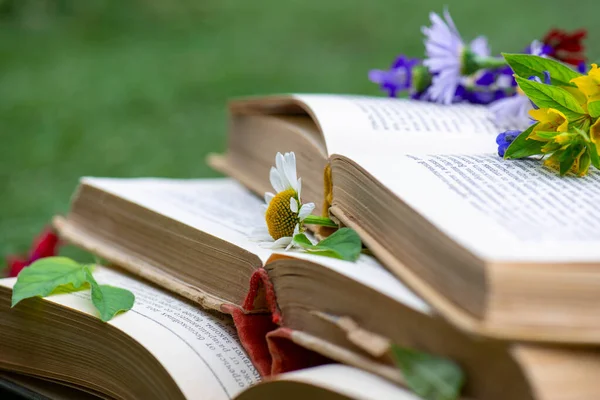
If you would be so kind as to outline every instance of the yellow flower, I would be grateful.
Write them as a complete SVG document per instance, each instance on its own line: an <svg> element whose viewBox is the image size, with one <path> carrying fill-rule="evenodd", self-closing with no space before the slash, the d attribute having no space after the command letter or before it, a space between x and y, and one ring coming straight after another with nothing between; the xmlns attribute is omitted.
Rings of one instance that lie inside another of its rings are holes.
<svg viewBox="0 0 600 400"><path fill-rule="evenodd" d="M587 97L582 91L575 87L563 86L562 88L569 92L576 100L582 108L587 115L588 112L588 108Z"/></svg>
<svg viewBox="0 0 600 400"><path fill-rule="evenodd" d="M580 91L584 93L587 98L588 103L591 102L600 100L600 70L596 64L592 64L592 67L586 76L582 76L572 79L571 82L575 84Z"/></svg>
<svg viewBox="0 0 600 400"><path fill-rule="evenodd" d="M566 132L568 128L568 121L565 115L561 112L552 108L541 108L536 110L530 110L529 114L531 117L539 122L538 124L529 135L527 139L532 139L540 141L547 141L549 140L538 136L536 132Z"/></svg>

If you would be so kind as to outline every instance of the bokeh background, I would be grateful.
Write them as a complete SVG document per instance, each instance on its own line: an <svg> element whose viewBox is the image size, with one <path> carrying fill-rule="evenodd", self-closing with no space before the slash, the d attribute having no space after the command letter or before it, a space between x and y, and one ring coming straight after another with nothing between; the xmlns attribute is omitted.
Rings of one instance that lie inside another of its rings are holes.
<svg viewBox="0 0 600 400"><path fill-rule="evenodd" d="M398 53L423 56L421 25L427 24L430 10L441 12L446 4L465 40L486 33L494 51L518 51L553 27L569 29L588 28L588 56L592 61L600 58L600 0L415 1L405 0L236 0L0 0L0 262L9 253L26 252L32 239L55 213L65 212L80 175L127 177L148 176L191 178L217 175L204 164L207 152L224 150L227 125L225 105L229 97L277 92L324 92L380 95L377 87L366 79L370 68L385 68Z"/></svg>

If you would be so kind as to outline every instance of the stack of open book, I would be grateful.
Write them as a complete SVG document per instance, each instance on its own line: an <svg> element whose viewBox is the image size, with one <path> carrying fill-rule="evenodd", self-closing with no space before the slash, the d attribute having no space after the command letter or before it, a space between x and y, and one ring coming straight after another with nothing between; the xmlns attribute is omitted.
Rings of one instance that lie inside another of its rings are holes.
<svg viewBox="0 0 600 400"><path fill-rule="evenodd" d="M1 310L0 369L8 371L3 380L25 390L49 393L49 398L72 398L57 382L97 396L126 399L259 398L294 395L303 398L418 399L403 387L406 378L395 366L389 351L391 343L451 359L465 371L464 398L484 400L551 400L600 398L600 226L600 173L581 178L561 177L532 161L503 161L495 154L494 137L498 132L484 108L464 105L444 106L410 101L347 96L295 95L232 101L228 150L224 155L210 156L209 163L232 178L188 180L82 178L68 215L55 217L54 225L63 239L110 261L110 268L98 267L97 280L131 290L137 298L133 309L106 323L97 320L82 291L26 301L9 310L13 278L0 281ZM271 190L268 177L276 152L295 151L304 200L317 203L317 212L357 231L370 253L352 263L298 251L273 251L260 247L250 233L264 222L261 195Z"/></svg>

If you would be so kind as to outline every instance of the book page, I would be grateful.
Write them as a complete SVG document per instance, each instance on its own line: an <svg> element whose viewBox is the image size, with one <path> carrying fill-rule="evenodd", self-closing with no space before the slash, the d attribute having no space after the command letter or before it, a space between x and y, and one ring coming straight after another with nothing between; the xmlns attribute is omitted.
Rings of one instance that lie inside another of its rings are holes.
<svg viewBox="0 0 600 400"><path fill-rule="evenodd" d="M252 230L265 223L262 211L263 200L255 196L242 186L231 179L193 179L185 180L150 178L121 179L82 177L82 183L96 187L199 230L231 243L256 255L264 262L272 252L262 248L251 239Z"/></svg>
<svg viewBox="0 0 600 400"><path fill-rule="evenodd" d="M499 133L487 108L483 106L464 104L445 106L432 103L411 100L356 96L324 95L293 95L311 109L315 115L322 130L329 155L339 154L349 158L362 166L368 161L386 165L400 153L419 151L422 147L430 152L440 152L447 151L448 144L452 145L460 143L462 148L472 147L479 150L478 141L483 138L493 144L495 136Z"/></svg>
<svg viewBox="0 0 600 400"><path fill-rule="evenodd" d="M290 251L285 254L292 257L309 261L334 271L365 286L369 287L406 306L414 310L424 314L433 314L431 307L380 264L375 258L362 254L356 262L350 262L337 259L310 254L305 252Z"/></svg>
<svg viewBox="0 0 600 400"><path fill-rule="evenodd" d="M260 380L260 376L249 359L239 341L232 319L227 315L210 312L194 306L166 292L107 268L97 267L94 273L96 280L101 284L108 284L124 288L133 292L136 297L134 308L117 316L107 323L121 330L145 347L165 368L188 399L204 398L209 399L229 399ZM79 292L49 296L45 300L91 315L97 315L90 298L90 290L84 290ZM16 278L0 280L0 286L13 287Z"/></svg>
<svg viewBox="0 0 600 400"><path fill-rule="evenodd" d="M420 398L406 389L397 386L383 378L356 368L340 364L331 364L320 366L282 374L274 378L279 381L289 381L302 382L315 386L324 388L334 392L342 394L354 399L375 400L382 400L386 399L395 400L420 400Z"/></svg>
<svg viewBox="0 0 600 400"><path fill-rule="evenodd" d="M100 188L192 226L203 231L226 240L261 256L264 263L273 252L269 250L263 249L249 239L249 234L253 228L264 222L261 206L262 202L238 184L229 179L177 180L161 179L129 179L85 178L84 182ZM423 313L431 313L429 306L393 276L381 265L374 258L362 255L357 263L352 263L330 258L294 251L284 253L287 255L307 260L324 266L387 295L395 300Z"/></svg>
<svg viewBox="0 0 600 400"><path fill-rule="evenodd" d="M568 262L598 262L600 258L600 194L600 173L592 168L588 176L581 178L571 176L561 177L555 172L545 167L538 160L503 160L495 154L455 154L408 155L399 156L395 171L380 171L375 177L440 229L461 244L482 257L497 261Z"/></svg>

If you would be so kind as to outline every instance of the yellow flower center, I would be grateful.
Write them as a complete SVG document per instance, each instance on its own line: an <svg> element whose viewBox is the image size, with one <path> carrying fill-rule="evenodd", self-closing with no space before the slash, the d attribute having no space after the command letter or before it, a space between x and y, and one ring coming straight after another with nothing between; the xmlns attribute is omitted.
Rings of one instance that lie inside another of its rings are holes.
<svg viewBox="0 0 600 400"><path fill-rule="evenodd" d="M265 215L267 227L270 235L274 240L284 237L289 237L293 236L294 228L299 222L298 214L293 212L290 208L290 200L292 197L296 197L296 191L293 189L289 189L277 194L271 201L268 207Z"/></svg>

